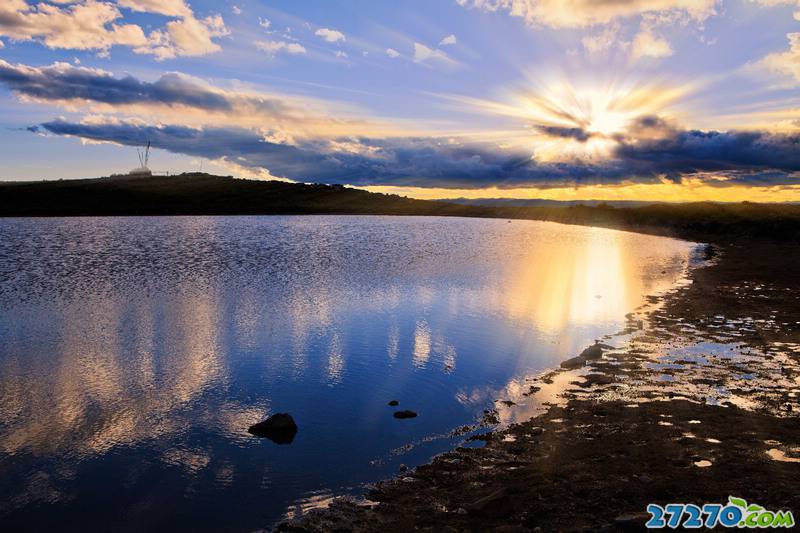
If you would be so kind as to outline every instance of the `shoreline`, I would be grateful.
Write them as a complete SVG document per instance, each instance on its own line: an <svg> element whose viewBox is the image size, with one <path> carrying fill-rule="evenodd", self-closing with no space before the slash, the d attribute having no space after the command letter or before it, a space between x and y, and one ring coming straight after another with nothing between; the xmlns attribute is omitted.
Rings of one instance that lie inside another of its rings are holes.
<svg viewBox="0 0 800 533"><path fill-rule="evenodd" d="M713 246L719 253L713 262L688 269L687 283L649 300L654 305L627 317L631 339L576 369L555 369L530 382L530 393L546 410L528 420L472 438L486 442L482 448L456 448L415 469L376 484L362 499L344 496L334 500L328 509L318 509L277 525L276 531L328 531L334 529L361 531L427 529L434 531L535 531L642 530L647 503L724 503L731 494L771 509L800 510L800 496L790 489L800 473L800 430L796 429L800 395L800 306L792 295L800 288L800 245L741 240ZM559 402L544 400L560 389Z"/></svg>

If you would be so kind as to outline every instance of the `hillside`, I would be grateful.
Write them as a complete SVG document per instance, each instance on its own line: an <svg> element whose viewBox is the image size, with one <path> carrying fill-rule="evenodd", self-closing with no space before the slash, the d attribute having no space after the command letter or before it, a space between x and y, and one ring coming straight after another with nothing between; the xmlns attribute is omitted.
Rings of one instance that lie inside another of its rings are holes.
<svg viewBox="0 0 800 533"><path fill-rule="evenodd" d="M800 234L800 204L715 203L705 202L682 204L662 203L631 207L615 207L611 205L551 205L529 206L501 205L469 205L412 199L395 195L387 195L338 186L238 179L199 173L189 173L169 177L66 180L0 184L0 216L194 215L339 214L358 214L456 216L542 220L571 224L591 225L721 243L742 238L784 241L797 241Z"/></svg>
<svg viewBox="0 0 800 533"><path fill-rule="evenodd" d="M186 173L181 175L131 178L126 177L49 181L0 184L0 216L161 215L302 214L354 214L445 215L471 211L468 207L405 198L400 196L379 194L340 186L312 185L274 181L249 180L198 173Z"/></svg>

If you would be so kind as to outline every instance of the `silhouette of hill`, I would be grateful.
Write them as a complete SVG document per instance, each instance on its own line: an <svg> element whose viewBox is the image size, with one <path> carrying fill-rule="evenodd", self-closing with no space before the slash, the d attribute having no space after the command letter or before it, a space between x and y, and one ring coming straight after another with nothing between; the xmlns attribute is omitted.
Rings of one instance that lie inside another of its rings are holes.
<svg viewBox="0 0 800 533"><path fill-rule="evenodd" d="M717 203L705 202L680 204L662 203L628 207L617 207L603 203L595 205L475 205L413 199L338 186L238 179L201 173L188 173L175 176L123 177L32 182L8 182L0 184L0 216L207 215L328 214L456 216L543 220L571 224L590 225L713 242L727 242L744 238L784 241L797 241L800 235L800 204Z"/></svg>
<svg viewBox="0 0 800 533"><path fill-rule="evenodd" d="M387 195L339 186L239 179L202 173L187 173L173 176L134 177L120 176L108 178L30 182L8 182L0 184L0 216L165 215L310 214L348 214L447 215L469 210L464 206L410 199L394 195Z"/></svg>

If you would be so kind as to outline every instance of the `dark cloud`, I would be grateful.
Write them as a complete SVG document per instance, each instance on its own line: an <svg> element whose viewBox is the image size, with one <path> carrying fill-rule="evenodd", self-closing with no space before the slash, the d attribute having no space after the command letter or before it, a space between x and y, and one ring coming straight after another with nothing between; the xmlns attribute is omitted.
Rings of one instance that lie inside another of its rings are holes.
<svg viewBox="0 0 800 533"><path fill-rule="evenodd" d="M576 127L540 126L536 126L536 130L545 135L550 137L571 138L581 142L586 142L592 135L584 129Z"/></svg>
<svg viewBox="0 0 800 533"><path fill-rule="evenodd" d="M678 131L667 137L644 141L624 140L615 152L616 157L627 162L632 171L639 170L643 172L657 172L672 176L678 176L686 173L706 171L739 171L743 170L762 171L767 170L793 172L800 170L800 134L772 134L761 132L726 132L689 130L691 131Z"/></svg>
<svg viewBox="0 0 800 533"><path fill-rule="evenodd" d="M178 74L168 73L153 83L141 81L131 76L116 78L102 71L62 63L37 68L23 65L13 65L0 59L0 82L16 93L37 99L54 101L65 100L84 100L115 105L148 104L185 105L208 110L224 111L232 108L231 102L224 95L208 89Z"/></svg>
<svg viewBox="0 0 800 533"><path fill-rule="evenodd" d="M683 131L665 139L642 141L623 141L612 158L604 161L557 163L538 163L525 153L508 151L492 145L476 143L462 143L432 137L379 139L363 138L338 140L352 148L347 151L323 141L308 142L297 146L269 142L253 131L237 128L210 128L198 129L182 126L146 126L123 122L83 124L59 120L41 125L42 130L55 134L139 146L149 140L155 147L178 153L209 158L226 158L245 167L267 169L274 175L301 181L361 185L395 185L461 188L538 186L546 187L617 183L631 181L642 183L657 182L665 176L679 182L684 175L729 170L730 181L714 181L714 184L785 185L800 183L800 153L798 136L755 133Z"/></svg>

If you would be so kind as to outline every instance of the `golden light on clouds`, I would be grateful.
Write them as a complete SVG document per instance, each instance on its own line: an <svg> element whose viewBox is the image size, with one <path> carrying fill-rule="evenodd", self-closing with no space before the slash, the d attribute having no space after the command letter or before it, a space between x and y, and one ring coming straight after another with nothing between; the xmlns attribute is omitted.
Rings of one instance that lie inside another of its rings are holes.
<svg viewBox="0 0 800 533"><path fill-rule="evenodd" d="M638 119L645 117L657 117L670 120L682 115L680 103L699 88L699 82L674 85L629 80L625 81L572 80L565 76L559 76L547 81L529 80L532 89L511 91L505 98L496 100L475 98L456 95L441 95L444 99L462 106L461 109L487 115L516 119L525 129L503 140L506 146L530 146L532 158L539 162L607 159L612 157L614 149ZM653 132L643 132L652 136Z"/></svg>

